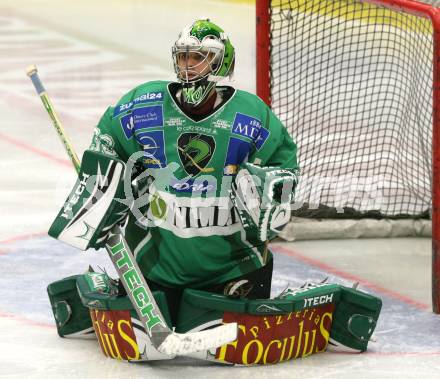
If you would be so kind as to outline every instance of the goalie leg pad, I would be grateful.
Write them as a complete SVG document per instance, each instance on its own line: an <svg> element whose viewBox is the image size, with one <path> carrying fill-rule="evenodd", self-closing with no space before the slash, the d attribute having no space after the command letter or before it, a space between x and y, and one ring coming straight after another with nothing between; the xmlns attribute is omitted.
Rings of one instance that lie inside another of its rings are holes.
<svg viewBox="0 0 440 379"><path fill-rule="evenodd" d="M81 300L76 287L76 280L79 275L74 275L52 283L47 288L48 294L55 320L58 333L60 337L89 338L95 338L93 327L88 308L84 306Z"/></svg>
<svg viewBox="0 0 440 379"><path fill-rule="evenodd" d="M280 296L274 299L252 300L238 300L209 292L186 289L183 295L176 330L180 332L197 331L212 327L223 322L237 322L239 326L238 340L212 351L191 356L197 358L232 364L261 364L276 363L325 351L330 346L345 350L360 352L365 351L376 324L381 308L381 300L372 295L336 284L318 283L284 291Z"/></svg>
<svg viewBox="0 0 440 379"><path fill-rule="evenodd" d="M181 333L206 329L225 322L237 322L239 326L239 332L237 340L222 346L213 351L190 355L195 358L210 360L221 363L246 365L263 364L273 364L325 351L328 343L332 322L332 317L339 292L339 285L329 285L324 288L315 289L309 294L302 293L288 299L237 300L224 296L208 292L188 289L183 294L176 331ZM318 306L310 306L308 301L304 301L312 295L322 300L322 304Z"/></svg>
<svg viewBox="0 0 440 379"><path fill-rule="evenodd" d="M158 352L152 344L149 335L145 332L145 328L138 319L129 298L125 295L119 296L117 283L105 273L89 271L85 274L72 276L50 284L47 288L57 327L58 333L61 337L80 338L97 338L102 352L105 356L115 359L129 361L144 361L170 359L174 357ZM162 292L154 291L153 295L166 321L170 326L170 319L165 296Z"/></svg>
<svg viewBox="0 0 440 379"><path fill-rule="evenodd" d="M374 331L381 310L382 304L381 299L369 294L353 289L341 286L341 297L335 313L331 333L330 347L334 350L341 350L352 349L352 351L362 352L367 350L368 343Z"/></svg>
<svg viewBox="0 0 440 379"><path fill-rule="evenodd" d="M76 277L76 286L83 305L89 309L94 328L101 350L105 356L115 359L129 361L145 361L171 359L173 356L160 353L153 345L150 338L138 317L129 298L124 294L119 296L117 283L105 273L92 272ZM165 296L163 292L154 291L153 296L163 315L166 322L170 326L170 318Z"/></svg>

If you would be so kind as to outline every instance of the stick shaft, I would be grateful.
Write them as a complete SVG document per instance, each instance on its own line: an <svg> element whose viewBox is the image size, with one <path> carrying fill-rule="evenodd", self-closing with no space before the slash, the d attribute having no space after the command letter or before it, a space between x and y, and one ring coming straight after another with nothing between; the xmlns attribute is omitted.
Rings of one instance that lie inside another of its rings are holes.
<svg viewBox="0 0 440 379"><path fill-rule="evenodd" d="M73 146L67 135L57 114L54 109L53 105L38 75L38 72L35 66L31 66L28 70L27 73L31 80L46 110L50 117L60 139L66 151L74 166L75 170L79 173L80 167L80 162L75 152L72 147Z"/></svg>

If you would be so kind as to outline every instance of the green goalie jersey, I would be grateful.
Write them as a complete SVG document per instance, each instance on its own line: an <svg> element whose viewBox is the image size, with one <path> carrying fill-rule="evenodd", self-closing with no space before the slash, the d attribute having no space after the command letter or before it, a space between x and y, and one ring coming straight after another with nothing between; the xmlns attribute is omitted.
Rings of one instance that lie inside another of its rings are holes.
<svg viewBox="0 0 440 379"><path fill-rule="evenodd" d="M113 107L109 107L101 119L95 132L91 148L118 157L127 162L131 156L140 157L142 168L150 177L147 193L140 193L130 214L126 229L126 239L135 255L143 274L150 280L169 287L180 286L198 288L222 282L252 271L264 265L264 245L246 241L244 231L236 210L232 206L229 196L232 181L241 163L248 161L263 166L273 166L297 170L296 146L282 124L266 105L255 95L225 86L217 86L217 94L224 101L203 119L193 119L183 112L176 98L178 84L162 81L155 81L140 85L128 93Z"/></svg>

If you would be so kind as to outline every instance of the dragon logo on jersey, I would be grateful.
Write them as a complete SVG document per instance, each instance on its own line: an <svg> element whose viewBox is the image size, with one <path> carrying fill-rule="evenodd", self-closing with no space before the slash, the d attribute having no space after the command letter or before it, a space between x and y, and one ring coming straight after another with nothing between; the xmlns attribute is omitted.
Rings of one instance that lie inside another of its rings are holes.
<svg viewBox="0 0 440 379"><path fill-rule="evenodd" d="M214 153L215 147L215 141L213 137L197 133L183 133L178 139L178 146L177 146L180 159L187 174L194 176L200 173L206 173L213 172L215 168L206 167Z"/></svg>

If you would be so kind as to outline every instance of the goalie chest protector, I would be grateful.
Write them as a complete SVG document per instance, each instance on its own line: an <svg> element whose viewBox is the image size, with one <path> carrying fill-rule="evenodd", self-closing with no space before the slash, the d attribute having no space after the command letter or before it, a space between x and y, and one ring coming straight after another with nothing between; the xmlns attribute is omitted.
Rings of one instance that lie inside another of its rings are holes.
<svg viewBox="0 0 440 379"><path fill-rule="evenodd" d="M126 160L134 153L142 156L143 166L155 180L148 188L148 206L141 207L129 218L126 230L126 239L133 251L137 250L137 259L142 272L151 280L169 287L182 286L200 288L223 282L250 272L264 265L264 243L251 245L245 240L242 225L229 197L231 185L240 165L246 160L259 162L261 166L274 164L296 169L296 146L281 123L266 105L255 95L228 87L217 87L220 92L229 92L230 98L211 114L200 120L193 120L181 110L172 95L174 83L155 81L140 85L123 97L114 108L108 110L99 123L94 146L113 145L121 159Z"/></svg>

